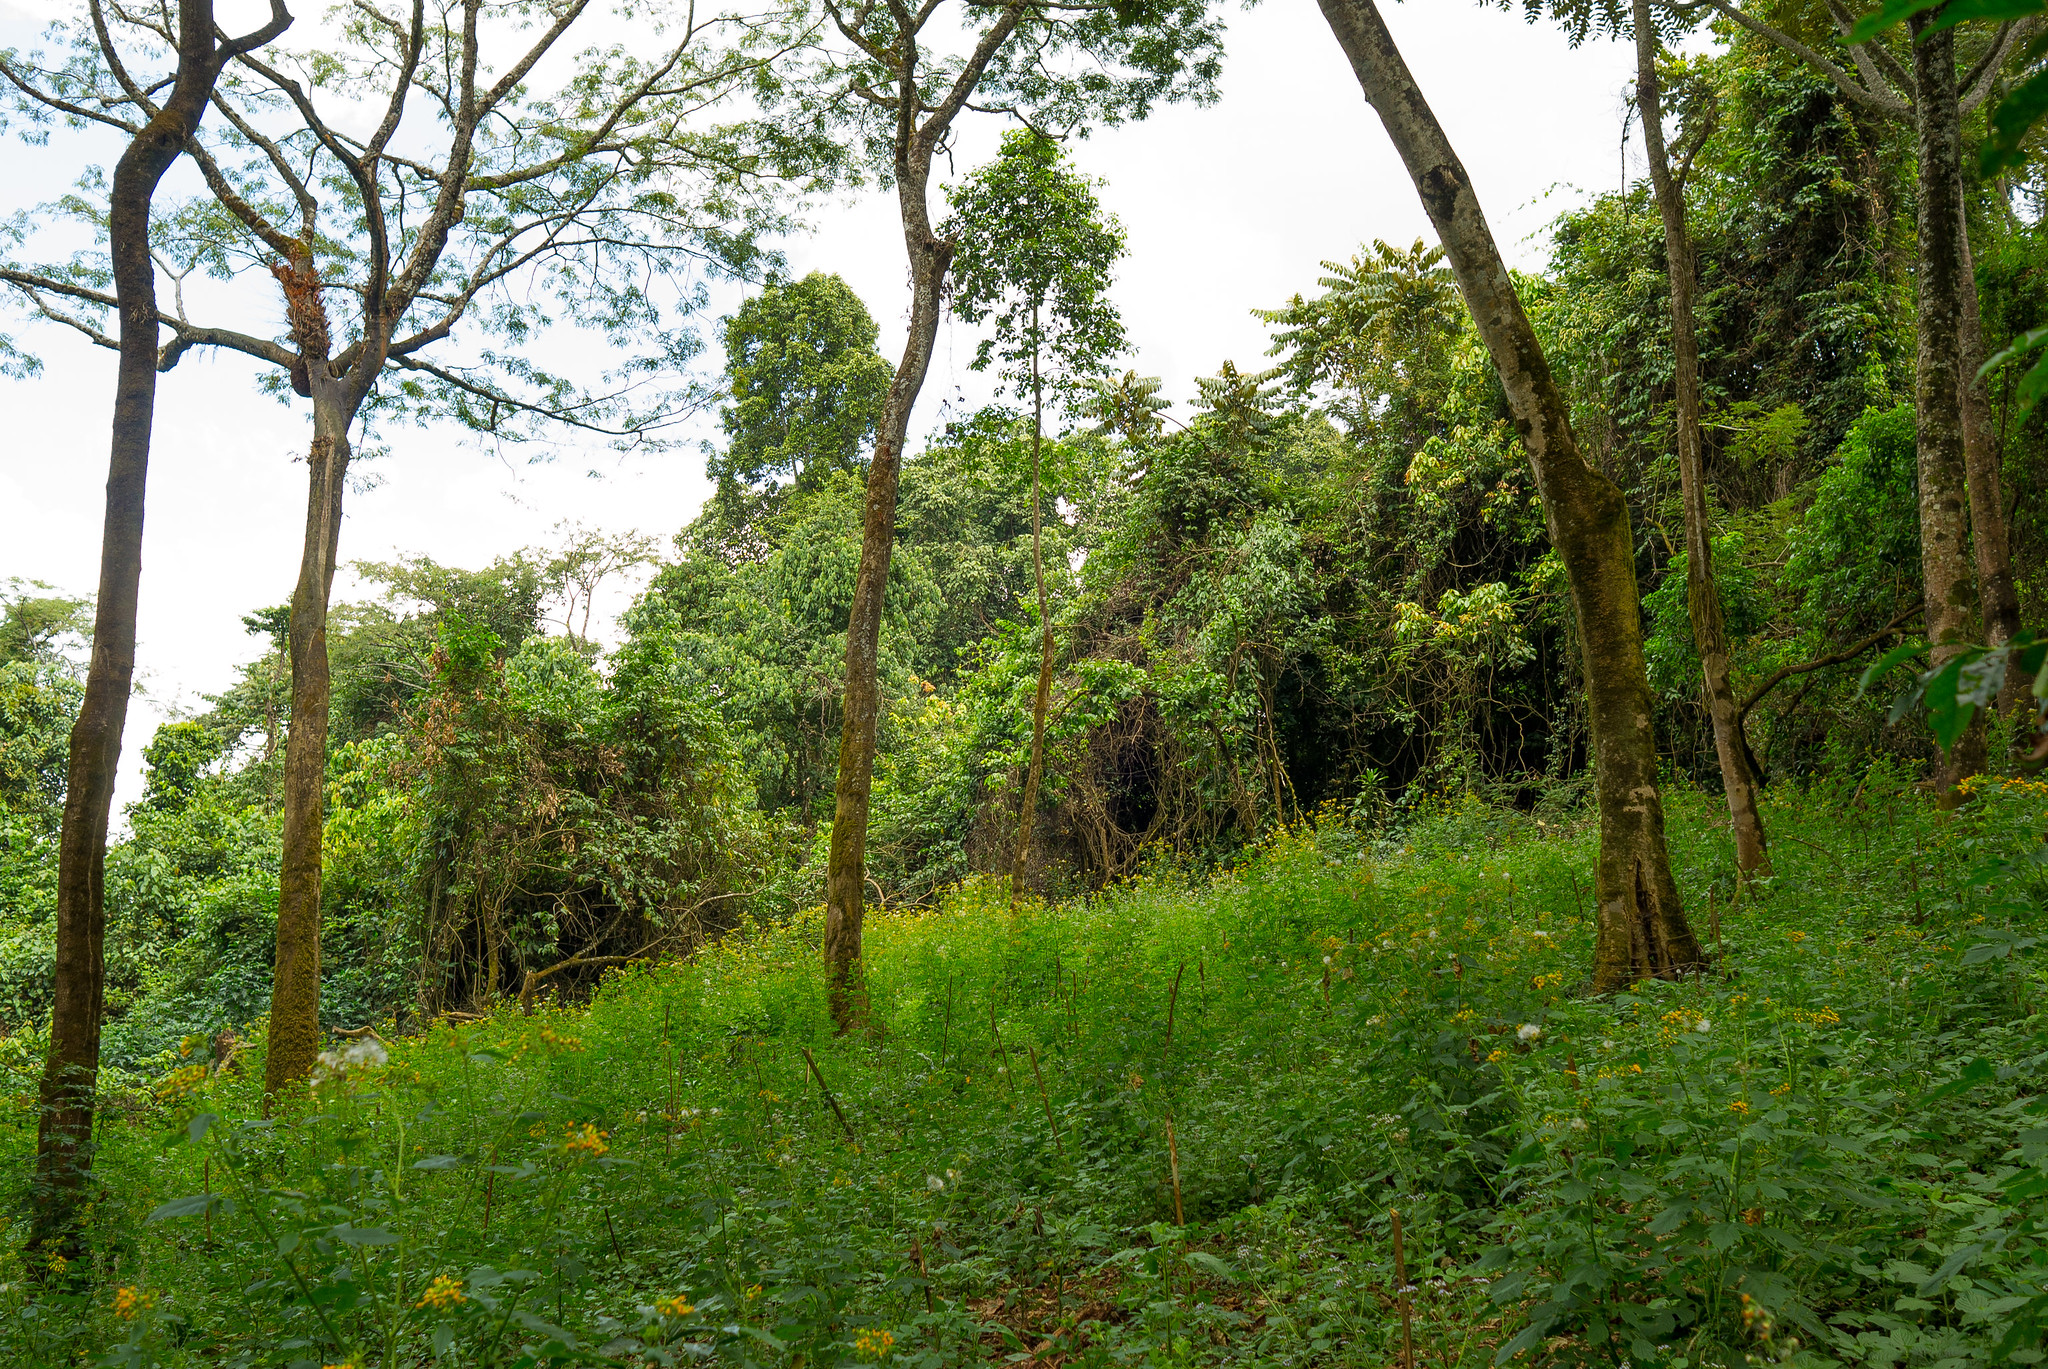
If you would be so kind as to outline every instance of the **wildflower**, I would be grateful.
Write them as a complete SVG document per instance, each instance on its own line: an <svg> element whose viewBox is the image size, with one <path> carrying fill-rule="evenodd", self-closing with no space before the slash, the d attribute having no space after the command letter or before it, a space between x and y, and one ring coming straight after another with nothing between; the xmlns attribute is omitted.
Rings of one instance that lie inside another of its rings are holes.
<svg viewBox="0 0 2048 1369"><path fill-rule="evenodd" d="M695 1307L686 1300L685 1295L679 1295L657 1299L653 1306L656 1314L665 1317L687 1317L695 1312Z"/></svg>
<svg viewBox="0 0 2048 1369"><path fill-rule="evenodd" d="M1523 1042L1528 1043L1536 1041L1542 1034L1542 1028L1536 1024L1524 1023L1517 1030L1517 1036Z"/></svg>
<svg viewBox="0 0 2048 1369"><path fill-rule="evenodd" d="M1739 1115L1749 1115L1751 1111L1750 1105L1746 1101L1737 1099L1729 1104L1729 1110Z"/></svg>
<svg viewBox="0 0 2048 1369"><path fill-rule="evenodd" d="M893 1335L887 1330L864 1330L855 1333L854 1341L855 1349L860 1358L878 1362L886 1356L895 1343Z"/></svg>
<svg viewBox="0 0 2048 1369"><path fill-rule="evenodd" d="M1143 1077L1134 1072L1129 1077L1128 1085L1134 1091L1140 1090L1144 1083Z"/></svg>
<svg viewBox="0 0 2048 1369"><path fill-rule="evenodd" d="M942 1191L945 1187L945 1181L937 1175L926 1175L926 1186L929 1191L936 1192Z"/></svg>
<svg viewBox="0 0 2048 1369"><path fill-rule="evenodd" d="M426 1308L438 1311L445 1311L467 1301L460 1282L448 1274L436 1275L416 1304L416 1308Z"/></svg>
<svg viewBox="0 0 2048 1369"><path fill-rule="evenodd" d="M1573 1130L1578 1130L1582 1131L1588 1129L1588 1122L1582 1117L1573 1117L1570 1122L1570 1128Z"/></svg>
<svg viewBox="0 0 2048 1369"><path fill-rule="evenodd" d="M332 1078L344 1077L352 1070L382 1067L389 1062L388 1052L380 1041L373 1036L366 1036L350 1042L347 1046L323 1052L316 1057L316 1067L312 1076L312 1083L317 1084Z"/></svg>
<svg viewBox="0 0 2048 1369"><path fill-rule="evenodd" d="M140 1313L154 1308L157 1295L129 1286L123 1286L116 1289L113 1300L112 1309L115 1315L122 1320L132 1320Z"/></svg>
<svg viewBox="0 0 2048 1369"><path fill-rule="evenodd" d="M1695 1031L1703 1034L1710 1031L1711 1024L1709 1020L1705 1018L1700 1018L1694 1026Z"/></svg>
<svg viewBox="0 0 2048 1369"><path fill-rule="evenodd" d="M593 1158L602 1156L609 1151L607 1140L609 1133L599 1131L593 1124L585 1123L579 1126L571 1123L563 1148L565 1153L572 1155L587 1154Z"/></svg>

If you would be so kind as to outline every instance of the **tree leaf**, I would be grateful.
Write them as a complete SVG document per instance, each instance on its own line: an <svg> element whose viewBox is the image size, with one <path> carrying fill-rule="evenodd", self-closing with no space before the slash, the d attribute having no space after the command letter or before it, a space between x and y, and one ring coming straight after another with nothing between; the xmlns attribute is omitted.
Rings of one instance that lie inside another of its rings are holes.
<svg viewBox="0 0 2048 1369"><path fill-rule="evenodd" d="M379 1227L361 1228L350 1226L341 1226L333 1229L332 1234L335 1238L351 1245L364 1246L381 1246L395 1244L399 1238L387 1229Z"/></svg>
<svg viewBox="0 0 2048 1369"><path fill-rule="evenodd" d="M1884 30L1917 14L1939 5L1943 0L1887 0L1880 8L1865 15L1853 26L1847 40L1852 45L1868 42Z"/></svg>
<svg viewBox="0 0 2048 1369"><path fill-rule="evenodd" d="M220 1195L202 1194L181 1197L162 1204L146 1216L145 1222L154 1222L169 1218L203 1213L220 1200Z"/></svg>

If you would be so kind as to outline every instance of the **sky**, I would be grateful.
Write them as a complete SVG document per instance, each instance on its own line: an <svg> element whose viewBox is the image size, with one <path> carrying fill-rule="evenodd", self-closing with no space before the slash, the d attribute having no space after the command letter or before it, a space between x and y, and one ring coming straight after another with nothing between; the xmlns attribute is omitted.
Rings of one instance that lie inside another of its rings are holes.
<svg viewBox="0 0 2048 1369"><path fill-rule="evenodd" d="M1273 0L1231 15L1220 102L1206 108L1166 107L1144 123L1099 133L1073 148L1079 168L1104 182L1101 199L1126 225L1130 249L1114 291L1134 347L1127 364L1162 380L1183 416L1197 375L1264 365L1267 331L1249 312L1315 289L1321 263L1379 238L1402 246L1431 235L1413 188L1319 13L1307 0ZM140 795L140 750L160 721L197 711L260 651L241 617L290 598L305 508L305 415L256 392L253 368L236 358L192 356L163 378L158 392L136 654L142 692L130 710L118 801ZM1641 168L1625 166L1621 127L1634 50L1604 39L1572 50L1556 30L1469 0L1408 0L1382 7L1394 35L1469 171L1503 248L1517 267L1541 267L1551 219ZM696 448L625 459L596 445L559 447L540 463L479 450L453 431L393 428L347 500L340 558L373 562L412 552L470 568L552 537L561 522L669 539L696 514L708 490ZM57 329L0 311L0 330L43 358L40 377L0 383L0 581L20 576L83 595L96 584L114 356ZM904 341L907 275L893 195L870 193L817 206L809 233L784 243L793 270L838 272L871 307L892 362ZM98 149L60 138L42 148L0 143L0 220L60 195ZM988 382L969 369L977 334L947 323L916 416L920 432L987 399ZM30 45L51 0L0 0L0 47ZM951 169L963 173L992 153L1003 126L992 116L968 116ZM631 591L620 585L599 612L616 613ZM714 312L729 312L740 295L723 290ZM337 602L358 591L344 571Z"/></svg>

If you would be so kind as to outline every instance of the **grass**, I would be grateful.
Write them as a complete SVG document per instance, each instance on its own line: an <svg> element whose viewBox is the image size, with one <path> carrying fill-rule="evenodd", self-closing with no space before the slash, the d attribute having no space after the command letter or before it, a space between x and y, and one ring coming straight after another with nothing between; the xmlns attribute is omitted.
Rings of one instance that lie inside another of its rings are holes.
<svg viewBox="0 0 2048 1369"><path fill-rule="evenodd" d="M1673 862L1705 940L1711 890L1725 958L1714 976L1589 998L1591 825L1465 805L1376 840L1331 824L1277 834L1225 875L1191 888L1167 870L1088 902L1011 912L996 885L957 889L937 910L871 918L866 938L871 1032L831 1034L810 917L736 936L692 961L612 975L592 1003L433 1029L341 1066L270 1122L260 1119L258 1059L221 1072L186 1062L150 1095L108 1108L87 1263L61 1272L0 1269L0 1363L518 1365L552 1362L819 1364L1394 1364L1404 1357L1390 1214L1402 1214L1415 1363L1478 1366L1502 1356L1643 1364L1934 1363L2038 1359L2040 1133L2031 1110L2040 1038L2041 786L1991 785L1960 818L1939 816L1897 776L1881 770L1770 799L1777 880L1734 905L1726 824L1707 797L1672 799ZM26 1092L0 1122L15 1188L24 1186L35 1125Z"/></svg>

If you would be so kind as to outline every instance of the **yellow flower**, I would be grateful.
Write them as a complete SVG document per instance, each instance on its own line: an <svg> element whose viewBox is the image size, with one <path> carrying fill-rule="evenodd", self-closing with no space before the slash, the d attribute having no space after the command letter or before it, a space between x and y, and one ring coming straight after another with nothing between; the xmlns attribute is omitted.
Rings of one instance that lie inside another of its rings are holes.
<svg viewBox="0 0 2048 1369"><path fill-rule="evenodd" d="M157 1295L129 1286L122 1286L115 1290L112 1307L115 1316L125 1321L132 1320L140 1313L154 1308Z"/></svg>
<svg viewBox="0 0 2048 1369"><path fill-rule="evenodd" d="M1744 1100L1735 1100L1729 1104L1729 1110L1740 1115L1748 1115L1751 1110L1750 1105Z"/></svg>
<svg viewBox="0 0 2048 1369"><path fill-rule="evenodd" d="M610 1133L599 1131L593 1124L585 1123L580 1126L573 1124L569 1127L567 1140L564 1145L564 1152L570 1154L588 1154L594 1158L608 1153L609 1148L606 1139Z"/></svg>
<svg viewBox="0 0 2048 1369"><path fill-rule="evenodd" d="M892 1333L886 1330L863 1330L856 1333L854 1340L856 1352L862 1359L878 1362L886 1356L895 1343Z"/></svg>
<svg viewBox="0 0 2048 1369"><path fill-rule="evenodd" d="M675 1296L658 1299L653 1306L655 1311L659 1316L680 1318L692 1315L696 1309L680 1294Z"/></svg>
<svg viewBox="0 0 2048 1369"><path fill-rule="evenodd" d="M416 1304L417 1308L429 1308L439 1311L451 1308L467 1300L459 1281L448 1275L443 1274L435 1277Z"/></svg>

